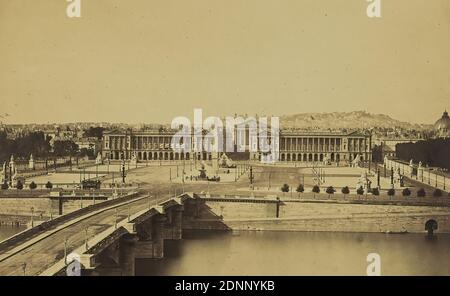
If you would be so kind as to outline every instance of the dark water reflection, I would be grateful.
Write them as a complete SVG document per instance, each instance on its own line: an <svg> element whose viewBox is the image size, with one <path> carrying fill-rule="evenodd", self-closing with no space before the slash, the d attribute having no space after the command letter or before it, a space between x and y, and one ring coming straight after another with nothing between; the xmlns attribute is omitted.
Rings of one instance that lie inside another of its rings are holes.
<svg viewBox="0 0 450 296"><path fill-rule="evenodd" d="M1 227L0 225L0 241L1 241L9 237L26 229L26 227L24 226L17 226L19 227L13 226L6 226L2 225Z"/></svg>
<svg viewBox="0 0 450 296"><path fill-rule="evenodd" d="M166 241L165 258L160 260L140 260L136 262L136 275L143 275L366 275L367 264L366 258L369 253L378 253L381 257L381 271L383 275L450 275L450 235L440 234L436 239L427 239L424 234L385 234L333 233L317 232L311 233L297 232L191 232L184 234L184 239L180 241Z"/></svg>

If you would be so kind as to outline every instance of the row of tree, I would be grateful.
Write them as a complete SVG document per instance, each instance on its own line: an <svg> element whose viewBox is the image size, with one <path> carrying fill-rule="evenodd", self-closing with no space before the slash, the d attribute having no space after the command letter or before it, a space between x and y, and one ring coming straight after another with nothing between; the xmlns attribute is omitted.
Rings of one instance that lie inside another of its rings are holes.
<svg viewBox="0 0 450 296"><path fill-rule="evenodd" d="M86 156L90 157L94 157L94 150L85 148L79 149L79 146L73 140L56 140L53 144L53 152L50 143L50 137L45 137L44 132L32 132L26 135L17 137L18 138L12 139L8 138L6 132L0 132L0 164L7 160L13 155L16 157L28 159L32 153L35 158L40 158L58 156L58 157L65 156L71 156L73 157L78 156L82 157ZM99 131L95 130L87 133L96 137L100 136Z"/></svg>
<svg viewBox="0 0 450 296"><path fill-rule="evenodd" d="M441 138L437 139L432 139L423 141L419 141L415 143L404 143L396 145L396 155L398 158L408 162L413 159L416 164L420 161L425 165L444 168L450 171L450 138L445 139Z"/></svg>
<svg viewBox="0 0 450 296"><path fill-rule="evenodd" d="M426 197L426 191L422 188L416 191L417 197ZM329 195L333 194L337 191L333 186L328 186L325 191ZM443 191L439 189L435 189L433 193L433 197L439 197L443 196ZM404 188L402 191L402 196L411 196L412 192L409 188ZM286 193L290 191L290 187L288 184L284 184L281 188L282 192ZM371 194L377 196L381 194L378 188L372 188L370 192ZM320 193L321 189L318 185L314 185L312 189L312 193ZM341 189L342 194L346 195L350 193L350 190L348 186L346 186ZM305 190L304 186L301 184L297 187L296 192L303 193ZM396 192L395 189L390 189L386 192L388 196L394 196ZM364 189L361 187L357 189L357 195L362 195L365 193Z"/></svg>
<svg viewBox="0 0 450 296"><path fill-rule="evenodd" d="M14 139L8 138L6 132L0 132L0 160L2 163L6 160L13 154L19 157L28 157L32 154L37 157L49 155L48 154L51 148L50 143L50 138L46 138L43 132L33 132L23 136L18 137Z"/></svg>
<svg viewBox="0 0 450 296"><path fill-rule="evenodd" d="M20 181L18 181L15 187L16 189L21 190L24 188L24 184ZM1 190L5 190L9 189L9 186L7 182L5 181L0 187ZM33 181L29 184L28 188L32 190L37 188L37 184ZM51 189L53 188L53 184L49 181L48 181L45 186L47 189Z"/></svg>

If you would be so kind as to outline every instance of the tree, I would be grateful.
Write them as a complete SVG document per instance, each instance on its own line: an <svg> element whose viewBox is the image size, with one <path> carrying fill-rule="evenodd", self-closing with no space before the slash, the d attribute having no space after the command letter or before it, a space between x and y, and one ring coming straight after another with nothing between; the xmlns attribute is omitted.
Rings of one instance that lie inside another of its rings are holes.
<svg viewBox="0 0 450 296"><path fill-rule="evenodd" d="M105 128L101 127L90 127L90 128L84 131L84 136L87 137L95 137L100 140L101 139L102 139Z"/></svg>
<svg viewBox="0 0 450 296"><path fill-rule="evenodd" d="M433 195L435 197L441 197L443 195L441 190L437 188L437 189L434 190Z"/></svg>
<svg viewBox="0 0 450 296"><path fill-rule="evenodd" d="M347 186L346 186L342 188L341 191L344 195L344 200L346 197L346 195L350 193L349 187Z"/></svg>
<svg viewBox="0 0 450 296"><path fill-rule="evenodd" d="M31 132L26 134L8 138L8 135L6 131L2 131L0 134L0 164L9 159L9 158L13 153L16 157L27 158L32 154L36 157L46 156L50 150L50 139L45 137L44 132Z"/></svg>
<svg viewBox="0 0 450 296"><path fill-rule="evenodd" d="M362 186L357 189L357 194L359 195L363 195L364 194L364 190Z"/></svg>
<svg viewBox="0 0 450 296"><path fill-rule="evenodd" d="M374 145L374 147L372 149L372 161L377 162L381 162L383 161L382 152L382 145Z"/></svg>
<svg viewBox="0 0 450 296"><path fill-rule="evenodd" d="M411 192L409 188L405 188L404 190L403 188L402 195L406 197L407 197L411 195Z"/></svg>
<svg viewBox="0 0 450 296"><path fill-rule="evenodd" d="M52 189L53 188L53 184L49 181L48 181L45 186L47 189Z"/></svg>
<svg viewBox="0 0 450 296"><path fill-rule="evenodd" d="M18 190L22 190L23 189L23 185L21 181L19 180L18 179L16 186L16 187Z"/></svg>
<svg viewBox="0 0 450 296"><path fill-rule="evenodd" d="M290 187L289 186L288 184L284 184L281 188L281 191L284 193L289 192Z"/></svg>
<svg viewBox="0 0 450 296"><path fill-rule="evenodd" d="M88 158L93 159L95 156L94 149L82 148L81 147L79 155L82 157L83 157L87 156Z"/></svg>
<svg viewBox="0 0 450 296"><path fill-rule="evenodd" d="M372 189L372 194L376 196L379 196L380 193L378 187L377 189L376 187Z"/></svg>
<svg viewBox="0 0 450 296"><path fill-rule="evenodd" d="M450 151L450 138L444 139L440 138L438 139L432 139L423 141L419 141L415 143L402 143L396 145L396 156L401 159L409 162L411 158L418 162L420 161L427 164L431 166L435 166L443 168L450 169L450 153L447 152Z"/></svg>
<svg viewBox="0 0 450 296"><path fill-rule="evenodd" d="M320 193L320 187L318 185L314 185L312 189L312 191L314 194L314 198L316 197L316 193Z"/></svg>
<svg viewBox="0 0 450 296"><path fill-rule="evenodd" d="M29 184L29 188L32 190L37 188L37 186L35 182L33 181Z"/></svg>
<svg viewBox="0 0 450 296"><path fill-rule="evenodd" d="M391 189L393 188L389 189L387 193L389 197L390 196L391 197L395 195L395 189Z"/></svg>
<svg viewBox="0 0 450 296"><path fill-rule="evenodd" d="M54 144L54 154L57 156L70 156L74 155L78 152L79 148L77 144L70 140L61 140L59 141L55 141Z"/></svg>
<svg viewBox="0 0 450 296"><path fill-rule="evenodd" d="M417 192L417 197L424 197L426 196L426 192L425 192L424 188L420 188Z"/></svg>
<svg viewBox="0 0 450 296"><path fill-rule="evenodd" d="M297 188L296 187L296 192L300 193L299 194L304 192L304 188L303 184L299 184Z"/></svg>
<svg viewBox="0 0 450 296"><path fill-rule="evenodd" d="M9 187L7 182L6 181L1 185L1 189L3 190L7 190Z"/></svg>
<svg viewBox="0 0 450 296"><path fill-rule="evenodd" d="M336 190L335 190L333 186L329 186L328 188L327 186L326 193L328 194L328 198L330 198L330 195L335 193Z"/></svg>

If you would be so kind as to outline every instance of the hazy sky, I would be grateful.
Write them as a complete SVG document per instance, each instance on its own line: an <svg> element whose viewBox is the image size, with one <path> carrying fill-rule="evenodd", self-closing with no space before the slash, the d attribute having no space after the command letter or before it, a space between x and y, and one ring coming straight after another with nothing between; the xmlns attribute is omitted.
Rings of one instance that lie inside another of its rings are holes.
<svg viewBox="0 0 450 296"><path fill-rule="evenodd" d="M374 113L384 113L401 120L423 123L434 122L450 104L450 0L382 0L382 19L371 19L366 16L366 0L82 0L82 17L69 19L66 15L67 2L63 0L0 0L0 116L9 113L9 117L0 120L7 123L97 121L130 122L169 122L175 116L192 116L194 107L203 108L205 113L211 115L231 115L238 113L277 115L306 112L322 112L364 110Z"/></svg>

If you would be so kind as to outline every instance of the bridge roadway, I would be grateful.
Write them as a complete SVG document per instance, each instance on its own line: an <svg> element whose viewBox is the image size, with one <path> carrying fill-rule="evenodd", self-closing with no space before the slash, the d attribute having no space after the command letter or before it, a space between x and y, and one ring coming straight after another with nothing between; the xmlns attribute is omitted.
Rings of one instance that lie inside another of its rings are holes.
<svg viewBox="0 0 450 296"><path fill-rule="evenodd" d="M171 166L164 166L158 167L152 166L138 168L128 172L126 181L140 184L138 197L131 202L122 205L106 207L102 210L97 210L83 215L84 219L77 218L58 226L57 230L51 229L20 242L4 251L0 251L0 275L37 275L64 258L64 242L67 237L67 255L85 243L85 229L88 228L88 238L92 238L115 224L115 218L119 222L136 213L148 208L149 204L154 205L159 202L181 193L183 189L187 192L202 192L208 189L212 192L228 192L246 183L248 187L248 180L243 180L230 184L177 184L171 183L169 179ZM149 193L153 198L142 198Z"/></svg>
<svg viewBox="0 0 450 296"><path fill-rule="evenodd" d="M105 210L74 223L69 221L65 224L71 224L53 233L44 233L30 239L30 241L21 242L21 244L9 249L6 253L0 254L0 275L37 275L64 258L64 242L66 238L68 239L67 246L67 254L69 254L80 246L84 244L86 236L85 233L86 226L88 230L88 238L93 237L115 224L115 219L117 216L117 222L127 219L128 215L132 215L147 208L149 204L154 205L158 202L168 199L171 183L148 186L141 189L139 196L130 203L125 204ZM206 185L187 185L185 189L194 190L198 190ZM154 198L146 198L148 191ZM12 252L11 256L7 256Z"/></svg>
<svg viewBox="0 0 450 296"><path fill-rule="evenodd" d="M58 260L64 258L64 242L67 237L68 241L67 249L69 253L84 242L85 238L85 230L88 226L88 237L93 236L115 224L116 211L117 209L117 220L119 221L127 217L129 211L133 213L143 209L149 203L148 199L141 199L128 205L123 205L113 209L110 209L82 220L77 223L68 226L38 241L10 257L0 262L0 275L36 275L50 266ZM26 265L24 272L24 264Z"/></svg>

